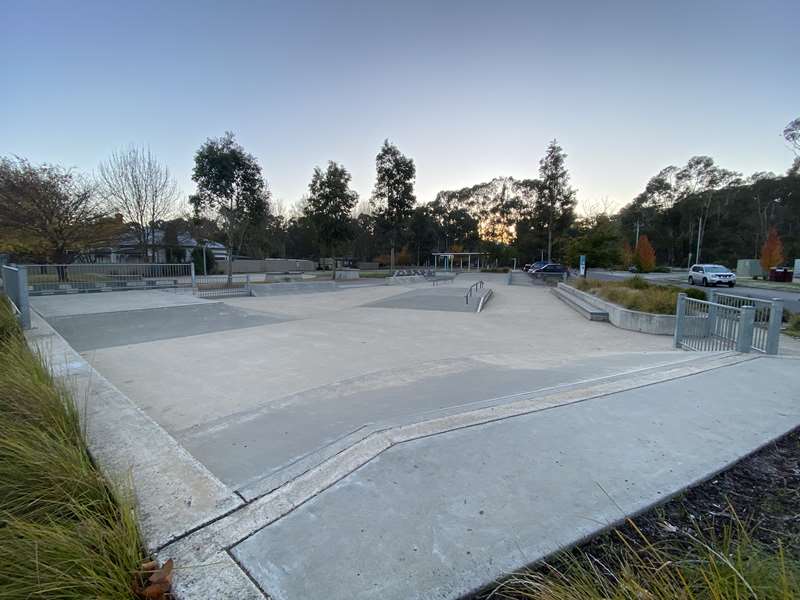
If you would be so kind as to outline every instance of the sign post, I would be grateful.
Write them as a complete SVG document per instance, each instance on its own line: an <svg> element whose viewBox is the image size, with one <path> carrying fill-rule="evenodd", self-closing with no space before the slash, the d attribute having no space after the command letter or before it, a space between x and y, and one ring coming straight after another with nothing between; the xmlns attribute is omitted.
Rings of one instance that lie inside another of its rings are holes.
<svg viewBox="0 0 800 600"><path fill-rule="evenodd" d="M580 255L579 264L579 270L580 276L584 277L585 279L586 275L586 255Z"/></svg>

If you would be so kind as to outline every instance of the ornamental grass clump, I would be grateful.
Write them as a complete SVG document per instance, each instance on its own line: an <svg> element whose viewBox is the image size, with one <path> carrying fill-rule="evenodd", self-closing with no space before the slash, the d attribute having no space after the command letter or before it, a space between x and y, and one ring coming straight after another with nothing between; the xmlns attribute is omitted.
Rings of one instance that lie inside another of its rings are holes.
<svg viewBox="0 0 800 600"><path fill-rule="evenodd" d="M587 551L576 551L563 554L541 568L513 575L502 581L484 597L499 600L786 600L800 598L800 562L786 554L780 543L776 548L768 548L754 541L745 527L737 518L719 533L708 531L676 531L672 543L650 543L632 521L628 521L636 537L629 537L617 530L605 544L602 559Z"/></svg>
<svg viewBox="0 0 800 600"><path fill-rule="evenodd" d="M639 276L634 276L623 280L611 281L604 281L593 279L577 279L574 284L577 289L593 294L601 298L631 310L657 314L675 314L678 293L686 293L690 297L704 300L706 296L704 291L692 288L683 289L673 286L655 284Z"/></svg>
<svg viewBox="0 0 800 600"><path fill-rule="evenodd" d="M6 301L0 298L0 463L0 598L125 599L144 597L138 592L141 567L144 557L131 496L109 483L94 464L88 452L78 410L68 390L54 378L40 356L30 350Z"/></svg>

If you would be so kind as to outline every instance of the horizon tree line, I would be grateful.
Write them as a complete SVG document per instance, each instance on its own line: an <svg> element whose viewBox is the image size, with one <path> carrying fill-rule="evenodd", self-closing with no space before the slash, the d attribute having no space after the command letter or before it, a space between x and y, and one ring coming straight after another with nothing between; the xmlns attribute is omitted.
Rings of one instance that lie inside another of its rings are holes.
<svg viewBox="0 0 800 600"><path fill-rule="evenodd" d="M787 125L782 135L796 156L785 177L761 172L747 177L716 165L710 156L694 156L682 167L668 166L655 175L636 198L613 215L607 210L577 217L575 194L566 165L566 154L556 140L551 141L539 163L538 178L517 182L527 192L522 198L503 186L495 203L480 210L468 203L469 189L418 204L414 190L417 166L387 139L376 156L376 181L370 197L360 202L346 167L335 161L313 169L307 193L292 217L273 212L271 193L258 160L237 142L232 132L205 141L195 154L192 178L198 189L187 199L192 211L177 215L182 198L170 170L146 147L129 146L113 152L99 167L94 179L56 165L35 165L19 157L0 159L0 231L4 250L50 262L69 262L125 234L135 237L143 255L153 262L159 241L155 232L185 230L195 237L223 242L233 256L354 257L362 260L389 255L381 261L393 267L397 261L421 263L432 251L475 250L491 252L496 260L508 265L515 256L523 262L541 257L576 262L578 254L586 254L593 266L621 265L625 260L624 243L630 239L635 247L641 234L647 234L660 264L674 265L704 259L730 263L738 256L758 256L772 227L786 239L787 256L800 254L800 183L800 117Z"/></svg>

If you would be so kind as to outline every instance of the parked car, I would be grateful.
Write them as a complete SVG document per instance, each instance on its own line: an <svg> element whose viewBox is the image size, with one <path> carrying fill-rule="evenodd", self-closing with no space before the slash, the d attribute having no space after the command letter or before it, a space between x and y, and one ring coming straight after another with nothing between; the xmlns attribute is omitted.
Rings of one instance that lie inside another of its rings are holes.
<svg viewBox="0 0 800 600"><path fill-rule="evenodd" d="M696 264L691 267L688 278L689 285L701 284L705 286L727 285L730 287L734 287L736 283L736 275L726 267L716 264Z"/></svg>
<svg viewBox="0 0 800 600"><path fill-rule="evenodd" d="M527 266L529 267L527 270L529 274L533 274L535 271L544 267L549 264L548 261L537 261Z"/></svg>
<svg viewBox="0 0 800 600"><path fill-rule="evenodd" d="M560 275L565 273L569 273L569 268L558 263L545 263L542 267L534 269L532 265L530 272L534 277L539 277Z"/></svg>

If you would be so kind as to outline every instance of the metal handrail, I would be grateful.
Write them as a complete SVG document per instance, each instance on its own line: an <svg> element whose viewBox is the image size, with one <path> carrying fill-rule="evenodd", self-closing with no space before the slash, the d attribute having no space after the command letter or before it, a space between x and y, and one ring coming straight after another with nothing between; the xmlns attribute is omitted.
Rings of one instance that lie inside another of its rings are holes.
<svg viewBox="0 0 800 600"><path fill-rule="evenodd" d="M481 280L471 285L465 293L465 303L469 305L469 300L474 290L476 293L478 289L482 289L485 284L483 280Z"/></svg>

